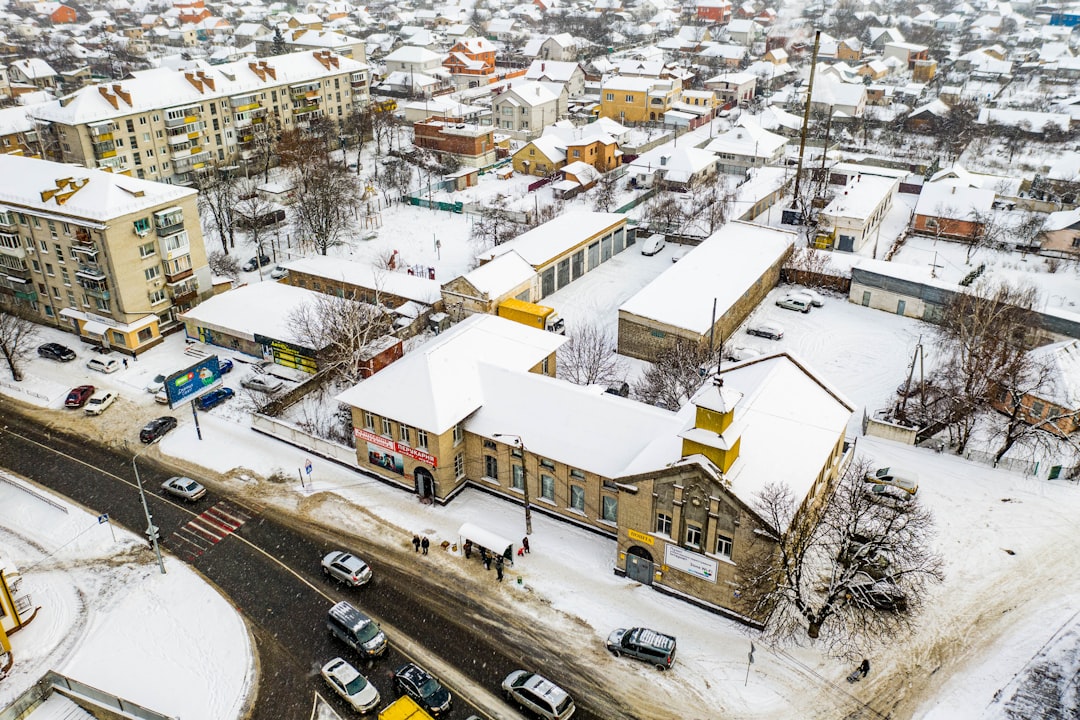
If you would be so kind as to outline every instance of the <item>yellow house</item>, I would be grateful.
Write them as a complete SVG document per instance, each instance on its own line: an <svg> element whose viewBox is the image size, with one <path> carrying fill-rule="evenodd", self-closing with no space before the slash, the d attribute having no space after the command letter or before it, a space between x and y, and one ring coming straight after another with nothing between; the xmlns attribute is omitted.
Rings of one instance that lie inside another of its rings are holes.
<svg viewBox="0 0 1080 720"><path fill-rule="evenodd" d="M606 81L602 86L599 116L611 118L621 123L648 122L662 121L664 112L672 109L673 104L681 100L681 84L678 80L641 77L615 76Z"/></svg>

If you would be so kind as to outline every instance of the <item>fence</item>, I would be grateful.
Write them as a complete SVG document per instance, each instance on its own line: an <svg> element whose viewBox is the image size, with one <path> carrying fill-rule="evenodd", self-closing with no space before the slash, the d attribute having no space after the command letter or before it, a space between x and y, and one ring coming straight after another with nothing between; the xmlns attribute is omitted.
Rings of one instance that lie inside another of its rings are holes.
<svg viewBox="0 0 1080 720"><path fill-rule="evenodd" d="M625 213L642 203L654 197L659 191L659 187L653 187L638 196L628 203L614 210L615 213Z"/></svg>
<svg viewBox="0 0 1080 720"><path fill-rule="evenodd" d="M999 461L995 462L995 453L969 449L964 452L965 459L999 468L1021 473L1027 475L1037 475L1039 471L1040 461L1014 459L1016 458L1003 458Z"/></svg>
<svg viewBox="0 0 1080 720"><path fill-rule="evenodd" d="M43 502L56 508L67 514L69 510L65 506L44 495L37 492L23 484L15 481L5 475L0 474L0 481L3 481Z"/></svg>
<svg viewBox="0 0 1080 720"><path fill-rule="evenodd" d="M53 691L59 692L82 707L90 706L108 713L136 720L178 720L160 713L50 670L36 683L0 712L0 720L18 720L27 716L29 712L50 696Z"/></svg>
<svg viewBox="0 0 1080 720"><path fill-rule="evenodd" d="M278 439L319 456L342 464L352 468L356 468L356 453L354 449L313 435L292 424L261 414L252 414L252 429Z"/></svg>
<svg viewBox="0 0 1080 720"><path fill-rule="evenodd" d="M461 201L456 202L434 201L414 196L406 195L402 197L402 201L414 206L416 206L444 211L457 213L459 214L463 212L464 207Z"/></svg>
<svg viewBox="0 0 1080 720"><path fill-rule="evenodd" d="M48 396L25 387L21 384L12 382L5 380L0 380L0 385L18 392L38 399L47 402L51 399Z"/></svg>

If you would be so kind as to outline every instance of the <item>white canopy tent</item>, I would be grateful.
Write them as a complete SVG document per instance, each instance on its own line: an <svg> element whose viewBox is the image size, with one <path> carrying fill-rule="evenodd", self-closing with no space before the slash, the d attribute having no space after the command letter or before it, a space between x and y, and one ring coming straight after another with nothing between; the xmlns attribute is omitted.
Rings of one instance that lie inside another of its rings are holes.
<svg viewBox="0 0 1080 720"><path fill-rule="evenodd" d="M470 523L464 523L459 530L459 544L463 546L466 539L470 540L473 545L486 548L493 553L512 560L514 551L514 543L498 534Z"/></svg>

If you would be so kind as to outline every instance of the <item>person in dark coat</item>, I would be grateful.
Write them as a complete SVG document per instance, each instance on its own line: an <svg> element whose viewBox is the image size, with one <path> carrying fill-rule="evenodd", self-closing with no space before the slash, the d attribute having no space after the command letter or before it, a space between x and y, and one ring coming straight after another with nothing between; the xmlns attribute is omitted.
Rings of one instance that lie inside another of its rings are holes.
<svg viewBox="0 0 1080 720"><path fill-rule="evenodd" d="M528 536L524 536L522 540L522 548L524 553L528 554L531 552L529 542Z"/></svg>
<svg viewBox="0 0 1080 720"><path fill-rule="evenodd" d="M501 555L496 558L496 564L495 564L497 576L497 581L501 582L503 579L503 569L504 563L503 558Z"/></svg>
<svg viewBox="0 0 1080 720"><path fill-rule="evenodd" d="M430 544L429 540L425 535L421 542L422 554L427 555Z"/></svg>
<svg viewBox="0 0 1080 720"><path fill-rule="evenodd" d="M413 546L414 544L415 552L419 552L421 543L420 537L418 535L414 534L412 541Z"/></svg>
<svg viewBox="0 0 1080 720"><path fill-rule="evenodd" d="M870 664L868 659L864 658L858 669L858 671L863 679L869 674Z"/></svg>
<svg viewBox="0 0 1080 720"><path fill-rule="evenodd" d="M481 551L482 560L485 570L490 570L491 560L491 556L486 549L487 548L482 548Z"/></svg>
<svg viewBox="0 0 1080 720"><path fill-rule="evenodd" d="M466 559L470 559L472 550L472 540L466 540L464 544L464 554Z"/></svg>

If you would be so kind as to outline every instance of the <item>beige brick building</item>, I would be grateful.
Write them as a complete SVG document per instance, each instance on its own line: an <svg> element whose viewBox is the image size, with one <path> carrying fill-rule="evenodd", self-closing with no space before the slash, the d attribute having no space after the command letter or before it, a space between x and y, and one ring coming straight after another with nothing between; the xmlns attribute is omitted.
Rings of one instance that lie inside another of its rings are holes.
<svg viewBox="0 0 1080 720"><path fill-rule="evenodd" d="M0 154L0 177L7 178L0 200L0 303L22 305L37 315L41 322L76 331L85 342L137 354L160 342L162 332L178 326L176 315L212 294L211 277L197 211L195 190L41 160Z"/></svg>
<svg viewBox="0 0 1080 720"><path fill-rule="evenodd" d="M310 126L312 119L323 117L339 123L357 106L369 102L369 70L366 64L321 49L213 66L203 64L189 70L157 69L141 71L122 81L86 87L52 104L33 110L34 117L51 123L59 139L62 160L172 184L191 185L196 172L211 165L254 161L259 155L260 139L271 133Z"/></svg>
<svg viewBox="0 0 1080 720"><path fill-rule="evenodd" d="M825 496L846 463L844 435L853 406L786 354L760 358L724 371L720 381L710 379L687 406L674 413L554 378L556 349L566 338L499 318L477 313L336 398L351 406L358 467L440 504L451 501L464 487L475 487L559 519L605 535L614 541L613 571L661 590L681 594L711 609L755 623L732 589L742 560L773 548L759 538L785 530L770 528L752 509L755 495L770 481L783 480L809 507ZM796 434L800 439L777 454L777 446Z"/></svg>

